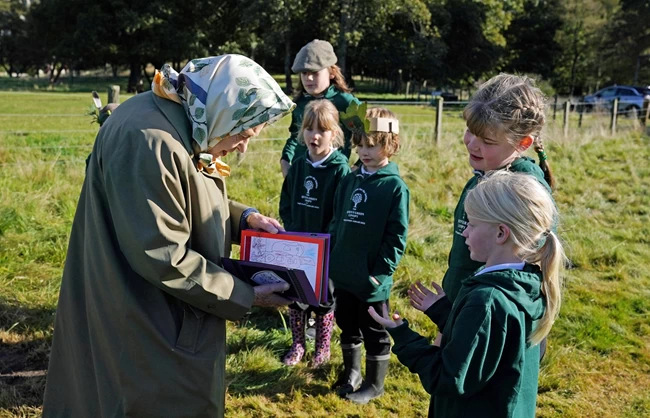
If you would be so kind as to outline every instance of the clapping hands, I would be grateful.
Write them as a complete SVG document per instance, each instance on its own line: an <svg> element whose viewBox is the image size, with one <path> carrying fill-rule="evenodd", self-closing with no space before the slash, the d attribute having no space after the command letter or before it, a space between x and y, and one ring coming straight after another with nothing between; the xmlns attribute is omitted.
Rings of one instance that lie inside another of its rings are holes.
<svg viewBox="0 0 650 418"><path fill-rule="evenodd" d="M435 293L418 281L409 288L408 292L410 303L414 308L423 312L425 311L435 303L446 295L441 286L434 282L430 283L435 290Z"/></svg>
<svg viewBox="0 0 650 418"><path fill-rule="evenodd" d="M381 325L387 328L394 328L403 324L403 321L398 313L396 312L389 316L388 308L385 302L382 306L382 315L379 315L373 307L369 307L368 311L371 317Z"/></svg>

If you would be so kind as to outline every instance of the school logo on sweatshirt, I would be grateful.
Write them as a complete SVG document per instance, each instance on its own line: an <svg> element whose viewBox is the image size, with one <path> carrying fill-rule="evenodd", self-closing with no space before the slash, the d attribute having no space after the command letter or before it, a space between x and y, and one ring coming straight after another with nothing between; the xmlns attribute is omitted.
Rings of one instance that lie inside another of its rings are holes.
<svg viewBox="0 0 650 418"><path fill-rule="evenodd" d="M312 176L307 176L304 181L304 186L307 192L307 196L309 196L312 189L317 189L318 187L318 183L316 179Z"/></svg>
<svg viewBox="0 0 650 418"><path fill-rule="evenodd" d="M319 206L315 205L318 199L319 198L310 196L310 193L314 190L318 189L318 181L312 176L307 176L304 180L303 185L306 190L306 194L302 195L301 197L303 201L301 202L297 202L298 205L305 206L310 208L319 209Z"/></svg>
<svg viewBox="0 0 650 418"><path fill-rule="evenodd" d="M467 220L467 216L465 213L462 219L458 219L456 225L455 230L455 234L462 236L469 222Z"/></svg>
<svg viewBox="0 0 650 418"><path fill-rule="evenodd" d="M360 188L356 188L352 193L350 199L354 204L352 209L347 211L346 216L343 222L351 222L365 225L365 222L361 221L360 217L364 217L365 213L358 210L358 206L363 203L367 202L368 197L366 191Z"/></svg>

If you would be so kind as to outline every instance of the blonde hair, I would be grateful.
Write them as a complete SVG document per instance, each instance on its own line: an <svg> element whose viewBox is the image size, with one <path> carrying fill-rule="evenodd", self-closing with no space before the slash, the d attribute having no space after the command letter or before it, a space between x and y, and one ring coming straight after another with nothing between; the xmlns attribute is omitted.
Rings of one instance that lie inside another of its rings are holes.
<svg viewBox="0 0 650 418"><path fill-rule="evenodd" d="M379 144L387 155L389 157L390 157L398 153L400 148L400 139L399 134L390 132L384 132L372 131L367 133L363 132L354 132L351 138L351 141L354 146L359 146L364 139L367 145L371 147ZM366 118L389 118L397 120L396 115L390 110L383 108L371 108L366 111Z"/></svg>
<svg viewBox="0 0 650 418"><path fill-rule="evenodd" d="M520 141L527 136L531 136L534 141L534 148L538 155L540 167L544 173L545 179L552 189L555 184L555 180L547 160L541 133L545 120L546 97L536 85L534 80L528 77L502 73L488 80L476 91L463 111L463 116L471 133L477 136L485 138L497 138L504 137L513 147L518 148Z"/></svg>
<svg viewBox="0 0 650 418"><path fill-rule="evenodd" d="M313 125L317 121L317 126L324 131L332 131L333 135L332 140L332 146L336 148L344 147L344 135L339 123L339 112L331 101L325 99L323 100L315 100L308 103L305 108L301 128L297 138L300 143L305 144L303 133L305 129L310 129Z"/></svg>
<svg viewBox="0 0 650 418"><path fill-rule="evenodd" d="M330 75L334 75L329 85L334 85L338 90L344 93L351 93L352 89L348 86L344 76L340 68L336 65L333 65L328 68ZM306 91L303 85L300 77L299 76L296 89L294 89L294 100L299 99Z"/></svg>
<svg viewBox="0 0 650 418"><path fill-rule="evenodd" d="M534 177L521 173L512 173L502 170L491 173L468 193L465 203L465 210L468 216L482 222L497 224L502 223L510 227L510 236L517 249L519 257L527 263L538 265L541 269L542 278L541 290L546 302L545 313L530 336L528 341L533 345L539 344L549 332L559 312L561 301L562 272L566 259L562 245L556 234L552 231L558 217L557 210L549 193Z"/></svg>

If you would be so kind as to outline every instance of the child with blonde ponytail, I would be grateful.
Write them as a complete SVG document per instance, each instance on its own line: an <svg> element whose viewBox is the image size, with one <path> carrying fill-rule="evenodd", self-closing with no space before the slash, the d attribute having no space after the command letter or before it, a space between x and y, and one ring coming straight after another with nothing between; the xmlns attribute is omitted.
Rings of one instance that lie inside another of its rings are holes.
<svg viewBox="0 0 650 418"><path fill-rule="evenodd" d="M502 171L490 173L468 193L464 205L469 221L463 235L472 259L485 265L464 281L449 313L444 328L432 345L423 337L409 329L407 321L394 314L390 318L385 305L381 316L372 308L368 309L371 316L388 330L395 342L392 350L401 362L418 375L425 389L432 395L428 417L535 417L539 367L539 344L549 332L559 311L561 299L561 273L565 260L562 244L553 230L557 221L556 207L548 192L533 176ZM441 296L442 289L437 285L437 293L427 296L434 299Z"/></svg>
<svg viewBox="0 0 650 418"><path fill-rule="evenodd" d="M510 74L499 74L486 82L476 91L465 108L463 114L467 127L464 137L464 143L468 153L468 161L473 170L473 175L466 184L461 194L454 213L453 240L448 259L448 268L442 280L443 296L432 302L430 289L418 282L411 286L409 293L413 307L422 311L434 321L440 329L444 329L446 318L444 313L449 311L460 290L463 281L483 264L471 258L463 234L468 222L464 204L467 195L487 172L497 170L528 174L534 178L550 192L554 188L555 182L543 143L542 132L546 120L545 113L546 97L531 78ZM523 154L531 147L535 150L540 164ZM546 346L546 341L542 341L540 353L543 357ZM438 289L437 284L433 283L433 288ZM421 299L426 303L417 303Z"/></svg>

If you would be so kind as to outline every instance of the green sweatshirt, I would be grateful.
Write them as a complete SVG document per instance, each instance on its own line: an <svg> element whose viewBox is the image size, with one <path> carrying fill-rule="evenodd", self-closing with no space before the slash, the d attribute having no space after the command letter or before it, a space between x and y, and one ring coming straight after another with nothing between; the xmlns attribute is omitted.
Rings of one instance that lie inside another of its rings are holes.
<svg viewBox="0 0 650 418"><path fill-rule="evenodd" d="M400 176L397 165L392 162L371 175L363 175L360 169L347 175L339 185L334 202L334 217L329 229L332 236L332 247L329 270L331 279L336 287L354 294L361 300L372 302L387 300L393 283L392 276L405 250L408 228L410 191Z"/></svg>
<svg viewBox="0 0 650 418"><path fill-rule="evenodd" d="M301 156L295 159L282 186L279 210L280 216L287 231L323 233L327 232L328 226L333 216L333 205L336 188L343 177L350 172L347 158L337 149L318 167L314 167L309 160L308 150Z"/></svg>
<svg viewBox="0 0 650 418"><path fill-rule="evenodd" d="M283 149L281 159L292 163L295 158L302 155L306 150L306 146L298 142L298 136L302 123L304 111L307 104L313 100L328 99L334 104L339 113L346 111L351 102L361 103L351 94L342 92L332 85L331 85L321 97L315 97L305 93L299 98L295 100L296 106L292 113L292 119L289 129L290 135ZM345 144L342 150L343 155L348 159L351 152L351 132L342 123L341 126L344 134Z"/></svg>
<svg viewBox="0 0 650 418"><path fill-rule="evenodd" d="M451 303L453 303L457 295L463 281L484 264L473 260L472 260L464 238L462 234L467 224L467 215L464 209L465 200L468 192L475 187L479 180L484 174L483 172L475 171L475 176L468 181L462 192L454 213L454 225L452 246L448 258L448 268L442 281L442 286ZM517 159L510 165L509 170L513 172L527 173L533 176L551 192L551 190L544 178L543 172L535 162L534 160L527 157L522 157Z"/></svg>
<svg viewBox="0 0 650 418"><path fill-rule="evenodd" d="M539 267L526 264L523 271L512 269L491 272L471 277L466 280L454 304L444 329L440 348L430 345L427 339L409 329L408 323L388 330L395 342L392 350L398 358L410 371L418 374L426 391L432 395L428 417L442 418L479 417L486 418L535 417L539 367L539 345L530 347L527 340L546 310L541 288L542 277Z"/></svg>

